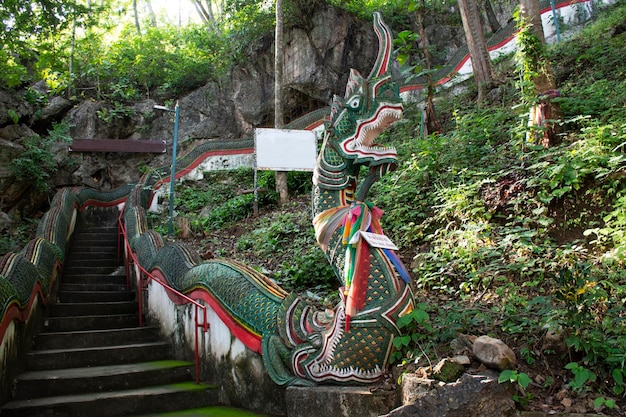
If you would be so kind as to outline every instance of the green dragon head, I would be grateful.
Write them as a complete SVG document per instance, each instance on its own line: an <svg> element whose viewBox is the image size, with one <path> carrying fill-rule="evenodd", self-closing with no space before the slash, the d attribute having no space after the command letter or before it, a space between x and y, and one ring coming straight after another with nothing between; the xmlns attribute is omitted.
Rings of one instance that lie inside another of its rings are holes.
<svg viewBox="0 0 626 417"><path fill-rule="evenodd" d="M403 108L398 86L388 73L365 80L354 68L350 74L346 91L345 97L342 101L335 95L331 108L331 119L327 126L327 130L332 133L329 137L330 144L344 159L349 160L355 165L367 165L371 167L387 163L397 163L397 154L395 148L378 146L375 142L376 138L390 126L402 118Z"/></svg>
<svg viewBox="0 0 626 417"><path fill-rule="evenodd" d="M379 51L377 60L369 76L365 78L356 70L351 70L343 99L335 96L331 105L331 112L325 123L326 132L320 162L321 172L316 173L320 187L336 190L345 187L353 187L362 166L371 169L357 197L364 198L370 185L383 175L397 166L397 151L392 147L379 146L375 141L380 134L403 117L403 107L398 84L393 80L389 69L391 54L391 35L389 29L382 21L380 16L377 12L374 16L374 28L379 38Z"/></svg>

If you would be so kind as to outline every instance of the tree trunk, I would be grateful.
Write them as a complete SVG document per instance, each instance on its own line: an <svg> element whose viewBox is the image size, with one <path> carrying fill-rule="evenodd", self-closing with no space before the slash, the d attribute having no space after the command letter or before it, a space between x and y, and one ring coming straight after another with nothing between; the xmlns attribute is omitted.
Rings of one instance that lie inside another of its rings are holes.
<svg viewBox="0 0 626 417"><path fill-rule="evenodd" d="M496 33L501 27L500 24L497 19L490 0L483 0L483 5L487 19L488 22L492 33Z"/></svg>
<svg viewBox="0 0 626 417"><path fill-rule="evenodd" d="M194 0L193 2L195 7L203 22L209 29L217 34L221 37L221 32L218 25L213 13L212 4L211 0L206 0L206 7L203 5L201 0Z"/></svg>
<svg viewBox="0 0 626 417"><path fill-rule="evenodd" d="M157 27L157 21L156 16L153 9L151 2L151 0L145 0L150 15L151 23L153 27Z"/></svg>
<svg viewBox="0 0 626 417"><path fill-rule="evenodd" d="M207 4L207 10L209 18L210 25L214 32L221 36L221 32L218 25L214 15L212 6L210 0L206 0Z"/></svg>
<svg viewBox="0 0 626 417"><path fill-rule="evenodd" d="M474 78L478 91L478 101L481 102L485 97L487 88L491 86L493 82L493 72L488 49L482 26L481 19L475 0L459 0L459 7L472 64Z"/></svg>
<svg viewBox="0 0 626 417"><path fill-rule="evenodd" d="M193 0L193 3L197 12L201 19L204 24L208 26L209 24L209 19L208 14L201 1L202 0Z"/></svg>
<svg viewBox="0 0 626 417"><path fill-rule="evenodd" d="M141 36L141 30L138 12L137 1L138 0L133 0L132 5L133 3L134 16L135 24L137 32L138 35Z"/></svg>
<svg viewBox="0 0 626 417"><path fill-rule="evenodd" d="M74 20L72 24L71 41L70 47L69 66L68 73L69 71L69 84L67 90L67 98L70 99L74 93L74 58L76 42L76 20Z"/></svg>
<svg viewBox="0 0 626 417"><path fill-rule="evenodd" d="M284 125L283 92L284 47L283 46L283 11L282 0L276 0L276 19L275 42L275 90L274 94L275 102L275 120L274 124L276 129L282 129ZM289 200L287 182L287 172L283 171L277 171L275 175L276 190L279 195L280 205L286 204Z"/></svg>
<svg viewBox="0 0 626 417"><path fill-rule="evenodd" d="M423 14L426 9L424 1L422 1L422 6L416 12L416 20L418 27L418 31L422 44L422 51L424 58L424 67L427 71L427 98L425 108L425 118L426 134L442 131L436 117L436 112L433 98L435 93L431 74L430 72L431 66L430 54L428 49L429 44L423 23Z"/></svg>
<svg viewBox="0 0 626 417"><path fill-rule="evenodd" d="M555 103L552 99L560 95L557 89L553 76L550 63L544 54L538 54L540 62L534 62L535 74L532 79L537 101L530 109L529 122L530 131L529 136L536 141L540 141L544 147L556 146L561 140L560 134L562 129L558 121L562 120L563 116L558 103ZM545 41L538 0L521 0L520 11L522 21L529 25L528 30L541 41L541 45L545 48Z"/></svg>
<svg viewBox="0 0 626 417"><path fill-rule="evenodd" d="M533 34L538 37L542 44L545 44L545 37L542 24L541 14L541 10L539 5L538 0L521 0L520 9L521 16L530 24L530 28Z"/></svg>

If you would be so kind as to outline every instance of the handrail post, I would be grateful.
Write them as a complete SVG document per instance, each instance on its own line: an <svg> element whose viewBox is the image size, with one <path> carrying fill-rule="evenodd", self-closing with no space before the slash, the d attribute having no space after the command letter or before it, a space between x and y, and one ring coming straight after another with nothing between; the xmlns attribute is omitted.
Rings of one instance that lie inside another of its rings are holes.
<svg viewBox="0 0 626 417"><path fill-rule="evenodd" d="M199 329L198 316L198 308L199 308L196 304L195 309L195 355L196 377L196 384L200 384L199 353L199 337L198 333Z"/></svg>
<svg viewBox="0 0 626 417"><path fill-rule="evenodd" d="M137 285L138 308L139 318L139 326L143 328L143 273L140 269Z"/></svg>
<svg viewBox="0 0 626 417"><path fill-rule="evenodd" d="M127 260L125 261L126 269L126 286L127 290L130 290L130 280L131 270L132 260Z"/></svg>
<svg viewBox="0 0 626 417"><path fill-rule="evenodd" d="M167 291L173 293L179 297L194 305L195 309L194 325L195 337L195 356L196 378L196 384L200 384L200 368L199 337L198 332L201 326L206 333L209 327L207 320L207 307L185 295L161 281L141 266L129 245L125 228L120 217L118 222L123 238L125 251L127 254L125 261L127 265L127 280L129 279L130 273L130 265L135 265L138 272L137 288L138 298L139 320L139 326L143 328L143 303L144 281L145 274L145 287L146 291L149 282L154 281L163 287ZM203 323L199 324L199 309L203 309Z"/></svg>

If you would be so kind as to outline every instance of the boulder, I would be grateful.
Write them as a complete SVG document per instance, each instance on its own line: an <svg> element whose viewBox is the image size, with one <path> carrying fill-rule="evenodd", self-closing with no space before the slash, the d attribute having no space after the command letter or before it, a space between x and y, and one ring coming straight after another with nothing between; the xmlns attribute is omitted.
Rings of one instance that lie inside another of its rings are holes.
<svg viewBox="0 0 626 417"><path fill-rule="evenodd" d="M516 416L516 406L512 398L515 388L511 383L501 384L497 383L498 375L491 370L475 375L464 373L457 382L447 384L409 374L404 376L402 387L403 406L397 408L384 417L465 417L469 416L492 417L509 417Z"/></svg>
<svg viewBox="0 0 626 417"><path fill-rule="evenodd" d="M50 125L52 122L60 120L65 115L68 110L72 108L72 103L68 100L62 97L56 96L51 98L46 106L39 113L35 113L34 117L34 122L38 125Z"/></svg>
<svg viewBox="0 0 626 417"><path fill-rule="evenodd" d="M0 126L4 126L12 123L16 123L23 120L31 115L34 110L32 105L25 100L22 93L17 91L12 91L0 90ZM17 117L17 121L13 119Z"/></svg>
<svg viewBox="0 0 626 417"><path fill-rule="evenodd" d="M24 124L10 124L0 129L0 140L5 140L10 142L19 143L25 138L31 136L38 136L28 125Z"/></svg>
<svg viewBox="0 0 626 417"><path fill-rule="evenodd" d="M516 357L514 352L502 341L485 335L475 339L473 346L473 354L474 358L490 368L501 370L510 369L515 369Z"/></svg>
<svg viewBox="0 0 626 417"><path fill-rule="evenodd" d="M10 229L11 225L12 227L14 223L14 221L8 214L3 212L4 211L0 211L0 232L4 232Z"/></svg>

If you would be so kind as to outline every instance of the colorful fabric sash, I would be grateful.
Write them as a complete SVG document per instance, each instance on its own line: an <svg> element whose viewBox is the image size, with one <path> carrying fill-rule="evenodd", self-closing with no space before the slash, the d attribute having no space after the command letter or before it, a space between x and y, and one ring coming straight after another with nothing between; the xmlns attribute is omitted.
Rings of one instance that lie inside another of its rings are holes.
<svg viewBox="0 0 626 417"><path fill-rule="evenodd" d="M333 234L339 227L343 227L342 234L342 243L346 249L343 276L344 287L342 293L346 306L346 331L349 331L351 318L364 308L370 273L370 248L366 240L359 233L363 231L384 235L380 222L382 216L384 212L369 202L355 202L350 205L346 205L332 208L321 213L314 219L314 223L317 239L323 250L327 251ZM385 248L380 248L394 266L402 280L408 284L411 280L404 266L393 250Z"/></svg>

